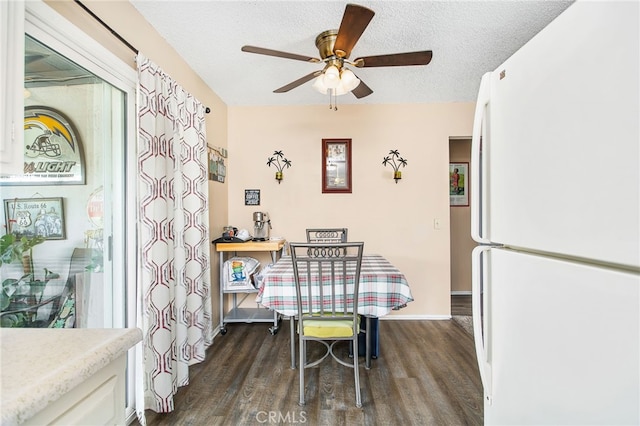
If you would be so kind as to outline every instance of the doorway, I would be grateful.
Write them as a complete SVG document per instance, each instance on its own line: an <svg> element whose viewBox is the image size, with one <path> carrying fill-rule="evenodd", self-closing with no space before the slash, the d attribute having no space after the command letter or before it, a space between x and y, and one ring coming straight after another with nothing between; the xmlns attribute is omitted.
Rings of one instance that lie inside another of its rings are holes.
<svg viewBox="0 0 640 426"><path fill-rule="evenodd" d="M450 174L450 195L454 201L450 204L450 236L451 292L452 297L457 296L471 296L471 253L476 244L471 237L471 214L470 201L474 194L468 194L469 184L468 175L471 167L455 167ZM469 165L471 156L471 138L449 138L449 161L451 165ZM466 195L466 200L459 198L462 194Z"/></svg>

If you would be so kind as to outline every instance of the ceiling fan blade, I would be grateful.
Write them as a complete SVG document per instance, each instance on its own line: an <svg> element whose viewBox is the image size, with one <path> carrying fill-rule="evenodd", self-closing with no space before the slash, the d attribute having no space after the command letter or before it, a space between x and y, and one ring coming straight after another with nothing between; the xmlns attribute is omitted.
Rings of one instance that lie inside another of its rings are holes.
<svg viewBox="0 0 640 426"><path fill-rule="evenodd" d="M274 93L284 93L289 91L311 80L321 74L323 70L319 70L313 72L298 79L286 85L274 90Z"/></svg>
<svg viewBox="0 0 640 426"><path fill-rule="evenodd" d="M254 46L246 45L241 48L242 51L246 52L278 57L289 59L298 60L307 62L316 63L320 62L320 59L286 52L263 48L258 47Z"/></svg>
<svg viewBox="0 0 640 426"><path fill-rule="evenodd" d="M372 56L358 58L354 61L354 65L359 68L364 67L375 67L398 66L425 65L429 64L432 58L432 51L419 51L417 52L412 52L395 54Z"/></svg>
<svg viewBox="0 0 640 426"><path fill-rule="evenodd" d="M345 58L349 57L351 51L361 36L375 14L372 10L365 7L353 4L347 4L340 27L337 34L334 46L334 52L338 57Z"/></svg>
<svg viewBox="0 0 640 426"><path fill-rule="evenodd" d="M354 89L352 91L355 97L359 99L367 96L373 93L373 90L368 87L361 79L360 82L358 86Z"/></svg>

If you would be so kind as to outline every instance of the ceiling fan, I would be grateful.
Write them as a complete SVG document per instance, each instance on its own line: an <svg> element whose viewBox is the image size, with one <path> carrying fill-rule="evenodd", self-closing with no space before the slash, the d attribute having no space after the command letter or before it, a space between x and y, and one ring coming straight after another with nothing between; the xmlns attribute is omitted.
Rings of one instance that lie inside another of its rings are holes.
<svg viewBox="0 0 640 426"><path fill-rule="evenodd" d="M374 67L428 65L432 58L432 50L361 57L352 61L348 60L352 50L375 14L372 10L365 7L353 4L347 4L340 26L338 30L328 30L321 33L316 37L315 43L321 58L317 58L253 46L245 45L240 49L245 52L260 54L315 63L325 63L324 69L313 72L275 90L274 93L285 93L315 78L314 88L322 93L328 93L332 95L339 95L351 92L358 98L363 98L374 92L345 65L353 66L357 68Z"/></svg>

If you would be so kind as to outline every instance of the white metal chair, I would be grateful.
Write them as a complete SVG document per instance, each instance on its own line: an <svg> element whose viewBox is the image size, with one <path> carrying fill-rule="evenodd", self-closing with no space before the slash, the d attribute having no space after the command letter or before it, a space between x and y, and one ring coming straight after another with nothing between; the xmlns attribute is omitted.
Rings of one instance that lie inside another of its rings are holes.
<svg viewBox="0 0 640 426"><path fill-rule="evenodd" d="M290 252L292 260L295 280L298 312L299 368L300 381L299 404L305 405L305 391L304 370L317 365L330 355L340 364L354 369L356 407L362 407L359 376L358 356L349 357L347 362L334 354L334 345L341 341L351 342L356 355L358 351L358 338L360 318L357 312L358 306L358 294L364 242L353 243L290 243ZM319 359L309 362L306 358L306 344L309 340L320 342L326 346L327 352Z"/></svg>

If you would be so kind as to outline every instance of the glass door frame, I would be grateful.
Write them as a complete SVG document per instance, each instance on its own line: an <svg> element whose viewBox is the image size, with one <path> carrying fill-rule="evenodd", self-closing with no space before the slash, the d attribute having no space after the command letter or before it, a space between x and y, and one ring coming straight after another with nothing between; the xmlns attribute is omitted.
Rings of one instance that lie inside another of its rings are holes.
<svg viewBox="0 0 640 426"><path fill-rule="evenodd" d="M105 234L104 239L108 256L112 259L111 272L112 283L123 283L119 286L114 286L113 299L125 302L120 305L114 303L112 314L115 320L114 327L121 328L136 327L136 290L137 253L136 230L136 140L136 99L137 73L135 69L123 61L43 2L26 2L24 32L30 35L125 93L124 120L125 132L120 143L114 143L110 154L114 160L113 166L123 168L114 174L113 191L110 197L114 202L106 210L105 214L110 211L113 216L113 225L110 235ZM127 400L126 415L128 419L135 415L135 350L129 350L127 365Z"/></svg>

